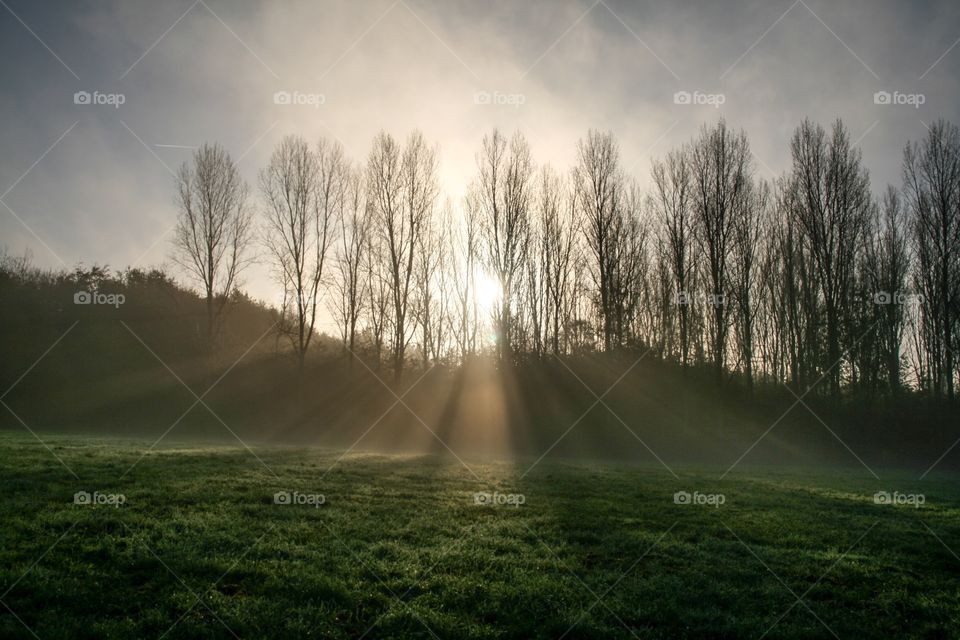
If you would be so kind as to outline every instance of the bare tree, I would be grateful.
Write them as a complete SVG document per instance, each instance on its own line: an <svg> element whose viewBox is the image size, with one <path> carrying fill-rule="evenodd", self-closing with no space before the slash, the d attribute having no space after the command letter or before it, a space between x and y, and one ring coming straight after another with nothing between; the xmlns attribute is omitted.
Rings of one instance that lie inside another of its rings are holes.
<svg viewBox="0 0 960 640"><path fill-rule="evenodd" d="M670 283L670 290L665 292L676 308L679 358L682 367L686 368L690 363L691 333L690 305L695 268L693 252L694 232L694 219L692 209L693 188L686 148L669 153L663 162L654 162L652 171L654 191L651 201L659 223L661 261L665 264L664 274Z"/></svg>
<svg viewBox="0 0 960 640"><path fill-rule="evenodd" d="M751 177L751 155L745 133L730 131L722 118L715 127L704 126L692 146L690 155L693 190L693 209L695 214L698 244L704 256L705 280L712 288L708 300L708 342L717 380L721 379L726 365L725 359L732 307L727 299L731 293L731 257L737 220L746 214Z"/></svg>
<svg viewBox="0 0 960 640"><path fill-rule="evenodd" d="M613 314L614 335L618 346L631 343L635 346L646 338L638 333L640 305L644 294L644 286L648 268L647 259L647 243L649 227L641 208L642 197L638 185L632 180L625 180L618 184L623 193L615 198L619 210L615 218L614 232L616 240L612 245L610 280L610 308Z"/></svg>
<svg viewBox="0 0 960 640"><path fill-rule="evenodd" d="M451 319L456 325L454 333L461 359L465 361L475 353L479 321L477 300L474 292L478 258L480 228L479 223L479 207L469 195L464 201L463 210L464 214L460 224L452 224L450 237L454 269L454 294L456 306L456 317Z"/></svg>
<svg viewBox="0 0 960 640"><path fill-rule="evenodd" d="M452 219L451 204L447 202L440 216L430 216L426 222L420 237L415 269L415 316L421 332L421 353L424 369L428 366L431 359L435 362L440 358L444 347L446 321L449 310L449 287L448 278L450 267L449 253L450 245L448 237Z"/></svg>
<svg viewBox="0 0 960 640"><path fill-rule="evenodd" d="M233 289L239 285L238 278L250 261L249 252L252 236L252 215L246 204L248 189L230 155L218 144L203 144L194 154L192 163L183 163L177 174L177 203L179 212L174 239L174 259L200 286L205 297L207 318L206 335L208 348L212 348L221 315Z"/></svg>
<svg viewBox="0 0 960 640"><path fill-rule="evenodd" d="M619 342L617 315L613 298L615 271L617 267L617 240L623 222L618 218L622 215L620 199L623 195L623 178L619 164L619 150L610 132L603 133L590 129L585 140L578 141L578 163L573 173L577 205L587 245L592 256L592 273L597 293L597 303L601 324L604 350L609 350Z"/></svg>
<svg viewBox="0 0 960 640"><path fill-rule="evenodd" d="M369 286L368 278L364 277L363 268L367 250L370 219L367 206L363 172L353 169L348 172L344 197L343 218L340 225L335 258L335 277L333 281L334 296L331 301L331 310L341 332L341 336L348 359L352 364L355 355L358 326L365 304L365 287Z"/></svg>
<svg viewBox="0 0 960 640"><path fill-rule="evenodd" d="M916 269L914 278L918 289L923 296L923 333L929 357L929 385L934 392L953 399L957 364L954 356L960 318L960 131L956 126L941 120L931 126L925 139L918 143L908 143L904 153L903 169L907 204L910 210Z"/></svg>
<svg viewBox="0 0 960 640"><path fill-rule="evenodd" d="M732 284L735 330L739 351L739 357L748 389L752 392L754 387L754 369L756 322L760 309L760 291L761 285L760 260L771 197L769 185L765 182L750 186L741 214L736 217L734 222Z"/></svg>
<svg viewBox="0 0 960 640"><path fill-rule="evenodd" d="M870 200L868 175L861 163L861 152L852 147L847 130L839 120L834 124L829 139L823 128L806 119L797 129L792 140L793 171L792 177L796 191L794 213L818 273L826 323L826 357L822 369L830 381L831 396L839 396L841 376L841 349L847 317L847 307L856 261L856 251L869 214Z"/></svg>
<svg viewBox="0 0 960 640"><path fill-rule="evenodd" d="M498 355L503 362L511 358L511 334L513 327L512 308L516 294L515 283L525 262L530 236L531 179L533 168L527 141L518 131L509 142L496 128L492 133L484 137L481 151L477 156L478 176L473 186L473 197L478 209L484 242L486 263L500 285L501 295L496 312Z"/></svg>
<svg viewBox="0 0 960 640"><path fill-rule="evenodd" d="M391 293L389 287L389 279L386 273L386 261L381 234L371 228L366 239L366 248L362 262L363 266L364 286L367 296L367 302L365 306L367 313L370 335L374 352L375 367L379 370L382 365L386 329L391 301ZM377 219L371 211L371 224Z"/></svg>
<svg viewBox="0 0 960 640"><path fill-rule="evenodd" d="M545 307L548 342L554 355L561 354L561 337L565 325L568 299L570 295L576 248L577 229L573 198L563 180L548 166L544 166L540 174L537 204L540 222L541 260L545 283L546 303Z"/></svg>
<svg viewBox="0 0 960 640"><path fill-rule="evenodd" d="M771 225L764 258L765 289L771 320L770 334L774 341L767 348L773 359L768 361L776 374L776 379L781 382L788 381L797 388L802 388L816 378L815 374L822 351L823 317L818 271L808 243L803 241L803 232L794 213L798 206L799 193L791 176L787 175L778 181L775 203L775 218L780 224Z"/></svg>
<svg viewBox="0 0 960 640"><path fill-rule="evenodd" d="M341 146L321 139L315 151L300 136L287 136L278 145L260 176L260 186L266 206L266 244L273 258L278 277L283 287L285 300L293 307L291 317L286 319L286 307L282 314L281 330L289 337L302 372L307 351L313 338L328 252L333 240L335 227L340 217L343 204L346 169Z"/></svg>
<svg viewBox="0 0 960 640"><path fill-rule="evenodd" d="M904 199L893 189L875 203L860 155L839 120L829 132L809 121L802 122L791 139L792 169L772 185L755 180L748 140L721 120L653 165L651 190L644 200L635 181L623 173L614 136L591 130L578 144L576 165L567 181L547 165L536 172L526 140L518 133L508 139L498 129L485 136L477 158L477 171L457 216L450 202L438 211L437 153L415 132L401 145L385 132L378 135L362 170L350 170L339 147L323 142L314 150L298 137L284 139L259 178L267 208L268 243L287 299L281 321L303 364L328 283L332 296L326 302L350 353L368 335L379 363L388 362L399 380L414 344L424 366L450 356L465 362L477 350L479 332L488 319L496 333L496 355L505 363L524 356L648 346L684 367L709 365L719 380L738 370L750 391L762 380L802 387L827 376L832 397L844 390L897 390L908 383L903 363L914 365L912 382L934 393L952 396L958 368L952 352L960 343L960 131L939 121L921 143L908 145L904 155ZM178 255L206 287L214 319L242 265L249 220L242 203L245 193L228 156L206 145L179 177L181 216L177 242L198 251ZM489 319L481 317L475 277L481 270L496 279L500 291ZM205 223L217 220L221 211L214 262L203 261ZM899 304L910 283L920 295L917 308ZM894 304L872 304L881 292L896 297ZM333 279L324 265L328 251L334 251Z"/></svg>
<svg viewBox="0 0 960 640"><path fill-rule="evenodd" d="M383 256L387 261L387 271L392 299L392 328L393 370L396 381L401 378L405 362L406 348L410 338L410 330L407 320L414 277L415 257L425 225L433 209L438 190L436 174L436 151L428 147L421 133L413 132L402 151L392 137L384 133L377 135L368 161L367 174L369 195L382 239Z"/></svg>
<svg viewBox="0 0 960 640"><path fill-rule="evenodd" d="M883 384L892 395L901 388L901 345L908 313L915 298L906 292L906 282L909 271L907 232L900 195L894 187L889 186L879 206L872 207L861 263L863 289L861 297L871 312L866 314L864 327L859 328L861 332L875 329L870 352L866 354L863 374L870 382L868 389Z"/></svg>

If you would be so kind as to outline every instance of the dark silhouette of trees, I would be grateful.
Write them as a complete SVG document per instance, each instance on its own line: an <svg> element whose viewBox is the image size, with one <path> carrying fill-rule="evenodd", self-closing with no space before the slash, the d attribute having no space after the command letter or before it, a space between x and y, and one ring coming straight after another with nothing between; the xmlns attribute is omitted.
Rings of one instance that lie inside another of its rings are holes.
<svg viewBox="0 0 960 640"><path fill-rule="evenodd" d="M895 397L913 390L953 398L960 313L960 133L954 125L937 121L923 140L905 147L902 185L874 198L860 154L840 120L828 130L808 120L799 124L790 141L791 167L771 183L755 178L748 137L720 120L653 163L647 194L623 170L613 133L591 130L578 142L575 166L566 174L535 164L525 137L495 130L484 136L476 158L478 171L462 201L438 206L438 153L415 131L402 145L386 132L376 136L363 168L353 168L338 145L322 142L313 150L297 136L282 140L260 178L267 223L266 245L285 293L280 322L302 364L316 329L318 303L324 303L336 321L348 360L363 352L377 367L386 362L398 380L406 366L458 365L481 353L494 353L503 366L530 358L596 352L651 352L683 370L708 370L717 383L738 380L749 395L758 387L785 384L836 400L855 395ZM213 251L214 261L193 262L201 288L218 305L244 263L248 225L243 186L228 156L220 148L205 146L179 176L180 245ZM207 226L216 233L202 243Z"/></svg>
<svg viewBox="0 0 960 640"><path fill-rule="evenodd" d="M247 204L248 189L230 155L218 144L203 144L194 153L192 161L181 166L176 177L176 202L179 213L175 230L173 259L204 292L206 309L206 337L209 348L212 349L222 312L234 288L240 285L239 277L251 260L251 244L253 239L252 214Z"/></svg>
<svg viewBox="0 0 960 640"><path fill-rule="evenodd" d="M386 261L385 275L391 300L389 321L392 329L392 366L395 380L400 380L404 368L407 346L411 336L409 318L411 295L414 285L416 255L422 246L422 236L432 214L438 191L436 180L436 152L428 147L421 133L415 131L408 139L403 150L389 134L382 133L376 137L367 163L367 177L369 193L379 235L379 249L374 255Z"/></svg>
<svg viewBox="0 0 960 640"><path fill-rule="evenodd" d="M367 257L366 251L369 245L371 218L366 198L366 189L363 172L352 167L347 173L344 194L343 212L337 235L334 266L335 273L331 285L331 311L339 327L348 359L352 363L357 347L358 326L363 312L369 279L364 275L364 264Z"/></svg>
<svg viewBox="0 0 960 640"><path fill-rule="evenodd" d="M266 242L277 277L283 289L280 330L290 339L301 370L314 333L319 305L324 294L324 273L329 251L344 202L347 171L340 145L322 139L314 150L302 137L288 136L280 142L260 175L260 187L265 204Z"/></svg>
<svg viewBox="0 0 960 640"><path fill-rule="evenodd" d="M451 276L455 305L450 318L451 323L456 328L452 331L461 360L465 361L477 351L477 335L481 321L478 315L478 305L474 293L477 271L479 267L480 230L479 213L474 202L468 197L458 224L452 224L449 236L452 256L451 265L454 272Z"/></svg>
<svg viewBox="0 0 960 640"><path fill-rule="evenodd" d="M695 233L703 259L701 267L705 273L703 280L710 288L707 297L708 346L717 379L721 381L726 365L727 346L732 312L731 266L738 224L742 224L748 213L751 184L751 156L745 132L732 133L722 118L713 128L705 126L690 148L691 177L693 188L693 209L696 220Z"/></svg>
<svg viewBox="0 0 960 640"><path fill-rule="evenodd" d="M851 345L861 337L847 334L849 305L856 267L856 252L868 219L870 200L868 175L861 163L861 151L852 147L847 130L840 121L835 122L829 137L822 127L806 120L795 131L791 144L793 166L789 188L793 190L792 213L798 224L802 241L809 252L817 271L826 329L825 359L821 363L821 371L829 378L831 396L839 395L843 367L841 345L845 340Z"/></svg>
<svg viewBox="0 0 960 640"><path fill-rule="evenodd" d="M665 347L667 353L676 354L684 369L690 364L691 334L691 299L695 275L695 263L693 253L694 234L692 204L692 182L687 148L668 153L664 161L655 161L653 165L653 194L651 198L652 208L657 218L659 242L659 260L663 282L661 290Z"/></svg>
<svg viewBox="0 0 960 640"><path fill-rule="evenodd" d="M587 248L591 257L591 273L596 291L596 301L604 350L608 351L622 343L621 311L618 307L622 297L617 281L623 250L622 243L631 223L628 218L625 180L619 162L619 149L611 134L590 130L585 139L579 141L577 147L578 163L574 171L574 192Z"/></svg>
<svg viewBox="0 0 960 640"><path fill-rule="evenodd" d="M903 167L906 199L909 210L914 257L917 268L914 273L915 285L923 297L920 321L920 336L926 356L921 372L923 383L934 393L953 399L955 386L958 310L960 303L960 132L955 125L939 120L931 126L925 139L917 143L909 143L904 152Z"/></svg>
<svg viewBox="0 0 960 640"><path fill-rule="evenodd" d="M539 217L539 258L544 286L544 317L545 341L555 356L566 350L565 324L570 312L571 287L577 260L577 239L579 231L575 209L570 200L569 187L549 166L544 166L539 175L537 206Z"/></svg>
<svg viewBox="0 0 960 640"><path fill-rule="evenodd" d="M902 379L901 348L906 324L917 301L916 296L907 293L907 281L910 267L906 220L902 210L902 201L898 191L889 185L881 202L872 208L861 258L859 284L861 307L867 309L857 330L861 333L875 327L861 352L861 384L869 392L874 393L883 389L889 394L895 394L901 389Z"/></svg>
<svg viewBox="0 0 960 640"><path fill-rule="evenodd" d="M484 136L482 148L477 158L478 174L471 191L471 206L475 208L480 224L484 261L499 283L501 294L496 311L497 352L501 361L508 361L512 356L511 340L514 327L513 307L520 296L516 286L526 260L530 241L533 192L532 178L534 171L527 140L518 132L508 141L496 128L492 133Z"/></svg>
<svg viewBox="0 0 960 640"><path fill-rule="evenodd" d="M763 244L770 222L771 192L767 182L750 183L743 198L742 209L733 222L731 288L736 340L738 347L739 365L744 374L745 382L749 390L753 391L758 318L762 310L763 278L768 273L761 270Z"/></svg>

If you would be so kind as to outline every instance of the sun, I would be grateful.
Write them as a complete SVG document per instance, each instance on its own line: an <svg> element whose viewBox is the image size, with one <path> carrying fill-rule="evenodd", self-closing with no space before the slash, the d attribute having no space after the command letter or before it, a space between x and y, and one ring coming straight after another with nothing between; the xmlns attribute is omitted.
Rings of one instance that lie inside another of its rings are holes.
<svg viewBox="0 0 960 640"><path fill-rule="evenodd" d="M497 279L482 270L478 270L475 275L474 294L475 301L481 312L488 314L493 312L501 297L501 286Z"/></svg>

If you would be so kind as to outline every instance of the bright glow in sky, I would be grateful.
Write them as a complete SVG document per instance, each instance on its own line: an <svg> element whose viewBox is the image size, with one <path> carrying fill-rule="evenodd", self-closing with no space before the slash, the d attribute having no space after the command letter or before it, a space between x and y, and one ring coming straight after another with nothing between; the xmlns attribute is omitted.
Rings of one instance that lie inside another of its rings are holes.
<svg viewBox="0 0 960 640"><path fill-rule="evenodd" d="M518 1L374 0L261 2L220 0L48 2L9 0L0 11L0 56L5 90L0 95L0 237L10 253L31 252L37 264L52 266L99 262L118 268L168 263L174 217L172 172L204 141L220 141L236 158L255 195L257 173L276 143L288 133L339 139L352 159L364 161L374 134L382 128L401 139L417 127L440 149L440 179L445 192L458 204L475 169L474 157L484 133L495 126L527 134L535 160L565 171L573 164L576 141L591 127L612 130L621 144L624 167L646 185L652 159L691 138L702 124L724 115L732 126L747 129L760 176L770 178L787 169L790 132L804 116L826 123L842 116L861 147L877 193L889 182L899 185L903 144L924 136L926 124L940 116L960 123L960 45L960 3L861 0L851 2L742 0L736 2ZM255 296L271 300L273 289L266 264L249 271L246 285ZM923 95L923 103L876 104L875 93L884 91L896 97ZM290 104L275 100L276 92L287 92Z"/></svg>

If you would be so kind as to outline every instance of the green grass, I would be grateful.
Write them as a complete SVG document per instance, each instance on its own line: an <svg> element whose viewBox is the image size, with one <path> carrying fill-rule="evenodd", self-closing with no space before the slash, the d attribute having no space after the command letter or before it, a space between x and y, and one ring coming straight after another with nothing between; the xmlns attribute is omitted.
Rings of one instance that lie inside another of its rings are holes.
<svg viewBox="0 0 960 640"><path fill-rule="evenodd" d="M760 638L960 637L960 560L949 548L960 551L960 487L951 475L918 481L915 474L882 471L880 483L864 471L823 471L738 468L721 481L722 469L676 469L679 481L661 467L556 462L547 458L522 478L532 460L498 463L466 460L479 481L455 459L437 457L348 454L324 475L341 453L320 449L256 448L261 463L244 447L162 445L145 455L149 442L50 436L45 441L79 480L30 435L0 434L0 475L3 491L0 554L0 638L252 638L410 638ZM877 489L924 494L927 502L919 508L873 504ZM523 494L524 506L476 506L475 491ZM124 494L122 507L73 504L75 491ZM273 504L276 491L324 494L323 507ZM677 490L725 495L720 507L674 504Z"/></svg>

